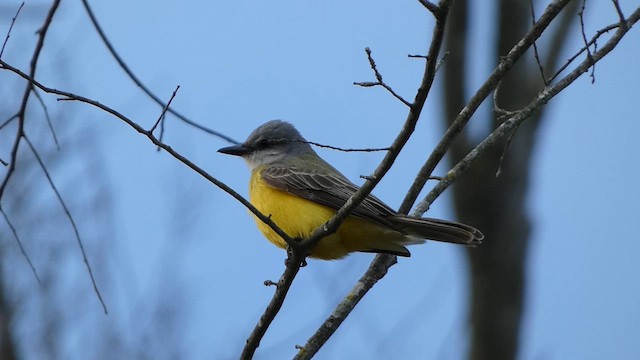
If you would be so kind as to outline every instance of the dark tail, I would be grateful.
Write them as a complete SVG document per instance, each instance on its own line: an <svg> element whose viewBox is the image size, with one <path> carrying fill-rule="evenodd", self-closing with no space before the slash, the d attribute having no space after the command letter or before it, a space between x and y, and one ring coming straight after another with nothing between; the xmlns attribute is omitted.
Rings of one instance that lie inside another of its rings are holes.
<svg viewBox="0 0 640 360"><path fill-rule="evenodd" d="M478 229L468 225L456 222L430 218L418 218L400 215L388 219L394 225L405 232L410 236L418 238L474 246L481 244L484 236Z"/></svg>

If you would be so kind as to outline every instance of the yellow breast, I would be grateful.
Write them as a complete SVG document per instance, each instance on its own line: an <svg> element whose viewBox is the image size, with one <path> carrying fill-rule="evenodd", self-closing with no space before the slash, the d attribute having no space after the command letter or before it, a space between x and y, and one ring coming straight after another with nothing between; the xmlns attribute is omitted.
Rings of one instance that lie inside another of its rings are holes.
<svg viewBox="0 0 640 360"><path fill-rule="evenodd" d="M260 212L269 217L286 233L293 238L307 239L315 229L323 225L335 214L335 210L269 186L263 179L258 168L252 172L249 193L251 202ZM312 251L310 257L325 259L338 259L354 251L379 251L405 249L397 243L405 239L403 235L374 223L355 217L348 217L336 232L322 239ZM259 229L269 241L281 248L286 248L286 242L272 229L258 218L253 216Z"/></svg>

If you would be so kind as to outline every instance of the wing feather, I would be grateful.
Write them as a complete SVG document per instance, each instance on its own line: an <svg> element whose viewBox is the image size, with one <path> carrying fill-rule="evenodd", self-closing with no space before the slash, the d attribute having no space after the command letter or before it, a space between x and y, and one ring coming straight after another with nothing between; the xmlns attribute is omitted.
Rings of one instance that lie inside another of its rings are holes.
<svg viewBox="0 0 640 360"><path fill-rule="evenodd" d="M329 174L307 171L295 166L287 166L271 165L261 170L261 176L268 185L300 197L320 204L336 210L343 206L346 202L359 188L340 173ZM394 216L396 212L373 195L368 195L352 213L352 215L385 225L405 233L385 218Z"/></svg>

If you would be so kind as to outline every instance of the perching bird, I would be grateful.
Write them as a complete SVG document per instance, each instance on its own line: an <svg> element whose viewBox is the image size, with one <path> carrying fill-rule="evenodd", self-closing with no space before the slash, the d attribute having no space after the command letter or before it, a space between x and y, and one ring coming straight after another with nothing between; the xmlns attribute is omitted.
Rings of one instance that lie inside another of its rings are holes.
<svg viewBox="0 0 640 360"><path fill-rule="evenodd" d="M244 143L219 149L221 153L239 156L245 159L251 170L249 194L251 203L292 238L308 238L315 229L325 224L346 201L357 191L358 187L318 155L292 124L279 120L274 120L261 125L250 134ZM412 217L398 213L373 195L368 195L343 222L336 232L321 239L311 251L310 257L324 259L340 259L352 252L368 252L385 253L409 257L411 252L404 246L423 243L426 239L460 244L475 245L480 243L484 236L480 231L471 226L456 222L437 219ZM286 249L286 242L266 224L254 216L260 231L274 244Z"/></svg>

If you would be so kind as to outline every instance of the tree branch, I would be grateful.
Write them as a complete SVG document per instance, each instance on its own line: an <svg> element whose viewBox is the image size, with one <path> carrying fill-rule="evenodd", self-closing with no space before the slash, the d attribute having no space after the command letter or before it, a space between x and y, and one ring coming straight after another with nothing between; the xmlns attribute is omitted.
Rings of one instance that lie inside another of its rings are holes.
<svg viewBox="0 0 640 360"><path fill-rule="evenodd" d="M151 128L149 132L153 133L159 123L163 122L164 119L167 111L170 106L171 103L175 97L180 87L179 84L173 92L169 100L163 108L160 115L155 123Z"/></svg>
<svg viewBox="0 0 640 360"><path fill-rule="evenodd" d="M2 46L0 49L0 58L2 58L6 45L7 44L10 37L10 35L16 20L25 4L23 1L18 8L12 20L6 36Z"/></svg>
<svg viewBox="0 0 640 360"><path fill-rule="evenodd" d="M589 56L573 70L556 84L545 87L527 106L517 112L497 128L484 140L479 144L466 156L451 169L447 174L427 195L416 207L415 212L421 214L427 210L432 202L462 174L466 172L469 167L475 160L498 140L507 136L519 126L535 112L572 83L583 74L591 67L605 57L610 51L614 49L631 27L640 20L640 6L624 21L628 25L624 27L619 27L615 34L609 39L601 49L594 52Z"/></svg>
<svg viewBox="0 0 640 360"><path fill-rule="evenodd" d="M164 102L145 85L142 82L133 72L115 49L115 48L109 40L97 20L87 0L82 0L82 3L91 21L99 36L107 48L118 64L131 80L148 96L162 108L167 108L167 111L172 114L185 123L209 134L216 136L234 144L239 144L239 142L224 134L206 127L192 120L170 107Z"/></svg>
<svg viewBox="0 0 640 360"><path fill-rule="evenodd" d="M367 271L354 287L349 295L345 298L298 352L295 359L310 359L337 329L373 285L385 275L388 269L397 262L396 256L385 254L378 254ZM431 88L435 77L439 54L442 45L447 18L451 4L449 0L442 0L438 6L439 10L436 16L436 21L421 83L418 89L403 128L397 139L402 139L401 136L406 136L403 145L413 131L418 120ZM394 160L400 149L392 145L391 150L381 165L385 163L386 158L392 155ZM401 212L406 214L408 210L400 209ZM378 179L375 172L373 180ZM363 186L370 184L370 179Z"/></svg>
<svg viewBox="0 0 640 360"><path fill-rule="evenodd" d="M381 73L378 70L375 62L372 55L370 48L366 47L365 49L371 69L374 71L374 75L377 81L375 82L354 82L353 84L358 86L367 87L381 86L382 87L398 100L408 107L412 107L412 104L406 100L400 95L395 92L390 86L383 81Z"/></svg>
<svg viewBox="0 0 640 360"><path fill-rule="evenodd" d="M40 89L46 93L58 95L63 97L58 101L77 101L91 105L121 120L131 127L139 133L145 136L155 145L161 148L175 158L236 199L257 217L262 221L269 226L290 245L296 243L267 216L258 211L252 204L235 191L222 182L215 178L167 145L158 140L152 133L144 129L140 125L113 109L94 100L65 91L50 88L40 83L18 69L0 59L0 67L12 72L26 80L34 86Z"/></svg>
<svg viewBox="0 0 640 360"><path fill-rule="evenodd" d="M442 138L418 173L414 182L407 193L401 205L400 209L407 210L412 206L423 187L436 166L442 159L449 148L475 112L486 98L492 92L503 77L524 54L527 49L532 46L533 42L540 36L553 20L571 0L559 0L549 4L537 22L509 52L506 56L503 57L498 65L483 84L476 92L449 127Z"/></svg>
<svg viewBox="0 0 640 360"><path fill-rule="evenodd" d="M24 138L44 173L47 180L50 186L54 192L58 201L62 207L64 212L72 227L79 247L93 287L94 291L97 296L99 301L103 308L105 314L109 313L108 312L107 308L97 284L82 241L77 226L71 213L51 177L41 157L27 136L25 134Z"/></svg>
<svg viewBox="0 0 640 360"><path fill-rule="evenodd" d="M38 283L38 284L42 285L42 282L38 275L36 269L26 251L15 228L3 208L0 205L0 213L2 214L5 221L11 230L23 256L27 262L32 271L32 272Z"/></svg>

